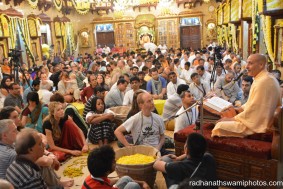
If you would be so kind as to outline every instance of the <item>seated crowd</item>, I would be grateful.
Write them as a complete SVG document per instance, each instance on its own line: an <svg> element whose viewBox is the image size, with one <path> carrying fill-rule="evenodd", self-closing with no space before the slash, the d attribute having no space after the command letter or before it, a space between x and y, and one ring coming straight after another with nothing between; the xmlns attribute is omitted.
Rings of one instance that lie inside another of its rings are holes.
<svg viewBox="0 0 283 189"><path fill-rule="evenodd" d="M281 104L281 94L279 88L281 73L277 70L272 70L273 76L269 75L265 69L266 59L263 55L255 54L250 56L246 62L229 50L223 52L223 61L215 61L212 48L204 48L197 51L190 49L171 49L163 53L159 50L145 54L139 54L134 52L121 54L103 54L97 53L93 56L88 54L84 57L80 55L75 59L69 56L67 61L56 61L44 60L39 67L35 66L20 73L20 81L16 81L12 73L4 72L0 87L0 179L7 179L15 188L58 188L69 187L73 186L73 180L62 181L55 171L59 169L60 154L77 156L89 151L88 143L99 144L97 148L90 153L88 159L88 166L91 176L87 177L82 188L97 188L104 183L110 188L149 188L146 182L133 180L129 177L124 177L118 180L108 180L107 175L115 169L115 152L107 144L117 139L123 146L140 145L148 145L157 148L163 157L155 162L154 168L162 172L166 181L167 187L177 188L179 184L187 179L198 178L204 180L216 180L216 166L213 158L206 150L206 141L201 135L195 134L189 135L184 148L186 153L179 158L165 148L165 129L172 128L177 132L188 126L194 125L199 120L199 110L194 105L202 98L206 99L210 96L218 96L232 103L240 113L232 119L221 119L212 132L212 136L225 136L244 137L251 134L265 132L276 107ZM120 106L131 106L130 110L125 121L119 126L115 120L116 113L111 108ZM165 100L162 118L158 115L153 100ZM255 128L260 123L254 123L251 119L264 114L265 119L260 127ZM82 116L72 102L84 103L84 110ZM10 186L6 181L0 180L0 186ZM272 98L266 90L273 91ZM191 110L185 111L193 105ZM5 57L4 62L9 61ZM264 100L269 98L273 100Z"/></svg>

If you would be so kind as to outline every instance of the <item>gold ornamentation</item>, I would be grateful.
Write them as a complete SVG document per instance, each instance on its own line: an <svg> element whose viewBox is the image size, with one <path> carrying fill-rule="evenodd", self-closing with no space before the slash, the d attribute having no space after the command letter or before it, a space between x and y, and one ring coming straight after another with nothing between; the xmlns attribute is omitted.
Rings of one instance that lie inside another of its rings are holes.
<svg viewBox="0 0 283 189"><path fill-rule="evenodd" d="M55 36L57 37L61 37L62 35L60 22L56 22L54 23L55 27Z"/></svg>
<svg viewBox="0 0 283 189"><path fill-rule="evenodd" d="M0 30L2 30L1 33L2 34L1 37L9 37L10 35L9 23L10 21L8 16L4 14L1 14L0 17L0 25L1 23L0 28L1 28Z"/></svg>
<svg viewBox="0 0 283 189"><path fill-rule="evenodd" d="M251 12L252 6L252 0L247 0L243 1L242 7L243 15L244 18L252 17L252 10Z"/></svg>
<svg viewBox="0 0 283 189"><path fill-rule="evenodd" d="M258 11L261 12L265 11L263 9L263 0L257 0L258 7Z"/></svg>
<svg viewBox="0 0 283 189"><path fill-rule="evenodd" d="M231 27L230 33L232 38L231 42L232 40L232 47L234 52L237 53L238 53L238 45L236 35L236 26L234 24L230 24L230 29Z"/></svg>
<svg viewBox="0 0 283 189"><path fill-rule="evenodd" d="M89 12L90 8L90 1L88 0L72 0L73 5L76 10L78 13L83 15Z"/></svg>
<svg viewBox="0 0 283 189"><path fill-rule="evenodd" d="M33 9L36 9L37 8L38 0L28 0L28 2Z"/></svg>
<svg viewBox="0 0 283 189"><path fill-rule="evenodd" d="M267 16L261 15L262 21L262 25L264 37L264 39L266 46L267 52L269 56L269 57L273 64L274 64L275 60L274 54L272 46L272 37L271 35L272 31L271 33L272 27L271 16Z"/></svg>
<svg viewBox="0 0 283 189"><path fill-rule="evenodd" d="M62 8L63 2L63 1L64 0L53 0L55 7L59 12Z"/></svg>
<svg viewBox="0 0 283 189"><path fill-rule="evenodd" d="M114 17L115 19L119 19L123 18L124 14L124 11L120 10L121 11L114 11Z"/></svg>

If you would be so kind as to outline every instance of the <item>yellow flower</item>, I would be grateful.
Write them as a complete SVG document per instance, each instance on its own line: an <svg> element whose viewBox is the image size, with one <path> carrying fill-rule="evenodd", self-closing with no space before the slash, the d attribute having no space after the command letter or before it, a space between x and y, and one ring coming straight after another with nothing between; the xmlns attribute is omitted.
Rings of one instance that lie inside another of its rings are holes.
<svg viewBox="0 0 283 189"><path fill-rule="evenodd" d="M117 160L117 164L132 165L142 164L146 164L151 163L155 161L155 158L152 156L148 156L141 154L133 154L135 155L125 156L124 156L120 158Z"/></svg>

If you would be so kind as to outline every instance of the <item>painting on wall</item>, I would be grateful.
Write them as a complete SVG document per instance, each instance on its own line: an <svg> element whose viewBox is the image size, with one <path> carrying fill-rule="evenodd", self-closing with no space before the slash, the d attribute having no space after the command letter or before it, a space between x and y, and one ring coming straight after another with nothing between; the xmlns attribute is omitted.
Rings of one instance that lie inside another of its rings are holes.
<svg viewBox="0 0 283 189"><path fill-rule="evenodd" d="M31 51L32 49L32 53L36 59L37 57L38 59L37 46L36 42L35 42L31 44L32 48Z"/></svg>
<svg viewBox="0 0 283 189"><path fill-rule="evenodd" d="M0 44L0 60L2 64L4 62L2 62L5 55L4 50L4 44Z"/></svg>
<svg viewBox="0 0 283 189"><path fill-rule="evenodd" d="M61 54L61 45L60 41L56 41L56 55L60 56Z"/></svg>
<svg viewBox="0 0 283 189"><path fill-rule="evenodd" d="M89 28L83 28L83 29L79 31L79 41L80 47L87 48L91 46L90 39L90 33L88 29Z"/></svg>

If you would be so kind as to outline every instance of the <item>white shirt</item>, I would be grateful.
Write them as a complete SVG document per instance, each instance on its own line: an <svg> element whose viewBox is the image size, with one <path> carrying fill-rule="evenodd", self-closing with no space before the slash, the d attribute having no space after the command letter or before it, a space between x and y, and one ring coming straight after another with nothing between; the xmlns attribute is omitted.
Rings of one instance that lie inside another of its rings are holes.
<svg viewBox="0 0 283 189"><path fill-rule="evenodd" d="M167 98L169 98L177 92L177 89L180 84L186 84L186 82L184 80L177 78L177 80L176 84L174 84L171 82L168 83L167 88Z"/></svg>
<svg viewBox="0 0 283 189"><path fill-rule="evenodd" d="M174 133L175 133L181 130L190 125L195 124L196 120L197 120L198 116L199 113L197 108L195 107L192 108L191 111L184 112L186 113L180 114L185 110L183 106L178 110L179 111L175 114L177 115L181 114L181 115L176 118L175 119L175 124Z"/></svg>
<svg viewBox="0 0 283 189"><path fill-rule="evenodd" d="M86 121L89 125L90 123L87 122L88 118L93 115L98 114L93 111L91 111L87 113L86 116ZM115 113L109 109L105 109L103 113L104 114L110 113L114 115L115 117Z"/></svg>
<svg viewBox="0 0 283 189"><path fill-rule="evenodd" d="M39 100L43 102L45 104L49 104L50 102L50 98L53 94L52 92L46 89L41 89L38 91L39 99Z"/></svg>
<svg viewBox="0 0 283 189"><path fill-rule="evenodd" d="M113 90L117 89L117 82L116 82L111 86L110 90ZM125 91L126 92L131 90L131 84L128 84Z"/></svg>
<svg viewBox="0 0 283 189"><path fill-rule="evenodd" d="M185 80L187 83L191 83L192 82L191 78L191 74L195 72L195 70L191 68L189 70L183 69L181 73L180 78Z"/></svg>
<svg viewBox="0 0 283 189"><path fill-rule="evenodd" d="M231 59L230 54L226 54L223 58L222 63L224 64L227 59Z"/></svg>
<svg viewBox="0 0 283 189"><path fill-rule="evenodd" d="M193 61L196 57L195 54L193 55L191 55L188 60L190 63L192 67Z"/></svg>
<svg viewBox="0 0 283 189"><path fill-rule="evenodd" d="M196 100L201 99L199 98L204 97L204 91L202 90L205 90L205 94L206 94L210 91L210 87L208 83L204 82L202 82L198 87L195 83L191 83L189 87L190 93L194 96Z"/></svg>
<svg viewBox="0 0 283 189"><path fill-rule="evenodd" d="M164 54L165 54L167 50L167 46L165 44L163 45L159 45L158 47L163 55Z"/></svg>
<svg viewBox="0 0 283 189"><path fill-rule="evenodd" d="M151 116L147 117L142 115L141 110L140 112L131 117L122 124L126 131L131 133L133 137L134 145L139 140L138 144L147 145L157 147L160 141L160 136L164 134L165 127L162 119L158 114L152 113L151 112Z"/></svg>
<svg viewBox="0 0 283 189"><path fill-rule="evenodd" d="M127 106L132 104L133 100L134 93L133 89L130 90L125 93L125 95L123 101L123 105L126 105ZM147 91L141 90L145 92Z"/></svg>
<svg viewBox="0 0 283 189"><path fill-rule="evenodd" d="M184 69L186 61L187 62L189 62L189 59L185 60L186 59L182 59L180 63L181 68ZM192 64L191 61L190 64Z"/></svg>
<svg viewBox="0 0 283 189"><path fill-rule="evenodd" d="M102 52L106 54L107 56L111 51L111 49L107 46L108 47L104 47L102 50Z"/></svg>
<svg viewBox="0 0 283 189"><path fill-rule="evenodd" d="M210 83L211 75L209 72L205 71L203 75L201 77L200 75L200 80L201 82L205 82Z"/></svg>
<svg viewBox="0 0 283 189"><path fill-rule="evenodd" d="M147 51L152 51L150 52L154 53L157 47L154 43L148 42L150 43L146 43L145 42L144 47L146 50Z"/></svg>

